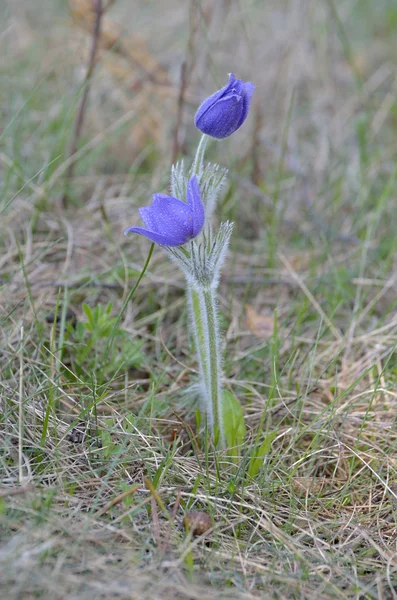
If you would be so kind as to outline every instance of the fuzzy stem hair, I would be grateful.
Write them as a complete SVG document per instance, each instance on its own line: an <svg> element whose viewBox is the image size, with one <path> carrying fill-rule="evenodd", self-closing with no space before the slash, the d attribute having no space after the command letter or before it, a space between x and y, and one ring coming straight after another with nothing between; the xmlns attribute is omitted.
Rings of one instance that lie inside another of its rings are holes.
<svg viewBox="0 0 397 600"><path fill-rule="evenodd" d="M194 333L200 368L201 388L207 414L207 421L213 433L218 432L219 436L219 443L221 447L225 446L222 412L222 394L221 379L222 375L216 300L216 291L214 286L200 286L188 284L188 289Z"/></svg>
<svg viewBox="0 0 397 600"><path fill-rule="evenodd" d="M209 139L207 135L203 134L200 140L193 163L191 169L191 177L196 173L200 180L203 173L204 167L204 156L208 140Z"/></svg>

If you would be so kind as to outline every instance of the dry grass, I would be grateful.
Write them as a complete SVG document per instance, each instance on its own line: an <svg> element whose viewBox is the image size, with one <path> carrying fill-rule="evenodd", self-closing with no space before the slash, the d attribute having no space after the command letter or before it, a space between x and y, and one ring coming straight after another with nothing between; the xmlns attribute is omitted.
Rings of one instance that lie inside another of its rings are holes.
<svg viewBox="0 0 397 600"><path fill-rule="evenodd" d="M126 68L126 58L104 43L95 73L71 191L74 206L65 211L60 204L78 89L85 73L76 40L86 49L89 42L62 11L43 3L48 23L41 22L21 1L9 5L0 43L3 48L1 102L4 126L0 141L1 198L0 247L1 382L0 589L2 598L108 598L239 599L268 598L396 598L397 581L396 476L397 416L395 176L396 94L394 64L397 14L392 2L341 3L322 2L268 3L200 2L191 8L174 1L162 12L147 2L132 16L130 3L117 0L107 14L110 23L123 23L123 47L133 53L136 32L146 41L135 50L144 54L164 85L146 79L138 89L112 70ZM230 184L217 214L237 222L233 245L220 287L220 307L225 336L225 381L243 403L249 435L240 465L206 451L196 436L195 405L188 387L194 381L196 365L184 301L183 281L158 248L110 344L108 331L93 339L81 324L88 319L82 307L112 304L111 316L117 316L146 259L149 245L142 239L125 239L121 234L153 191L166 190L180 88L179 66L187 52L189 76L178 134L179 146L191 154L197 138L191 123L195 105L231 70L258 83L255 107L244 129L226 143L211 146L210 155L231 168ZM245 475L252 442L260 422L266 433L276 432L272 447L256 480ZM193 538L183 529L183 516L190 510L207 511L214 527L203 537ZM141 117L150 96L150 114L161 127L150 133ZM67 311L73 310L80 325L75 330ZM47 322L48 313L60 317L58 327Z"/></svg>

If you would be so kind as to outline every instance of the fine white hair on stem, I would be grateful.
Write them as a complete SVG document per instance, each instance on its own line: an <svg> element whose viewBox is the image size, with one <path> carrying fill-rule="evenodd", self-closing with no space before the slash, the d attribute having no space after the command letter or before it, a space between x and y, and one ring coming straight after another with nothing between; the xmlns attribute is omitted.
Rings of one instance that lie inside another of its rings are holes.
<svg viewBox="0 0 397 600"><path fill-rule="evenodd" d="M216 295L221 267L225 259L233 227L233 223L223 222L215 235L210 227L204 232L200 244L194 239L187 248L179 247L166 247L167 252L173 261L177 263L185 275L187 283L187 291L189 303L189 319L193 329L200 370L200 377L203 403L206 411L208 424L213 432L218 431L221 446L225 445L225 440L222 413L222 362L220 352L219 324Z"/></svg>

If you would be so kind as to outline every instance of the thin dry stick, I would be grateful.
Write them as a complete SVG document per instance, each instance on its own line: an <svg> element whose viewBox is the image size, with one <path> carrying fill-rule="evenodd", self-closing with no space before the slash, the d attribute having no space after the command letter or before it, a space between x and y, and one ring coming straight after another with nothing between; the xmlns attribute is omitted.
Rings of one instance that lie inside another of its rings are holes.
<svg viewBox="0 0 397 600"><path fill-rule="evenodd" d="M139 483L129 488L119 495L115 497L108 503L94 514L94 518L97 518L108 512L109 509L115 506L121 502L126 498L131 495L135 494L140 487Z"/></svg>
<svg viewBox="0 0 397 600"><path fill-rule="evenodd" d="M164 555L166 553L171 537L172 531L172 527L175 523L176 515L180 504L181 496L181 491L179 488L176 499L171 511L171 519L168 525L165 535L165 539L161 549Z"/></svg>
<svg viewBox="0 0 397 600"><path fill-rule="evenodd" d="M179 150L179 140L180 130L183 114L185 94L188 82L187 71L187 60L185 59L181 65L180 84L179 90L176 122L173 142L172 163L173 164L175 163Z"/></svg>
<svg viewBox="0 0 397 600"><path fill-rule="evenodd" d="M152 495L151 502L152 513L153 533L157 546L159 549L163 546L162 545L159 520L156 501L154 497Z"/></svg>
<svg viewBox="0 0 397 600"><path fill-rule="evenodd" d="M179 142L180 130L183 118L183 114L185 103L185 97L190 78L193 72L195 64L195 39L197 28L197 10L196 1L192 0L190 12L190 19L189 36L186 55L181 67L180 84L179 88L177 114L176 121L173 144L172 160L172 164L175 164L179 149Z"/></svg>
<svg viewBox="0 0 397 600"><path fill-rule="evenodd" d="M98 44L100 35L101 19L104 11L102 9L102 0L95 0L96 6L95 12L96 14L93 31L91 50L86 75L84 81L84 90L80 102L75 125L74 134L69 154L69 157L74 155L77 150L78 141L80 137L85 116L86 107L90 86L91 80L95 66ZM75 162L71 162L66 173L65 189L62 201L63 206L67 208L68 200L68 193L70 181L73 175Z"/></svg>

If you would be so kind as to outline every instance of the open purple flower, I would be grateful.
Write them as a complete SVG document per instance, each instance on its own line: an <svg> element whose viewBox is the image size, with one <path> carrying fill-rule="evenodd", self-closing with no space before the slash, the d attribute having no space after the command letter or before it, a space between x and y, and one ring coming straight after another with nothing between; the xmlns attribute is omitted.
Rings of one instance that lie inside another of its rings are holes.
<svg viewBox="0 0 397 600"><path fill-rule="evenodd" d="M195 174L188 183L187 188L187 203L171 196L160 194L154 194L151 206L143 207L138 210L146 228L134 226L127 229L124 234L132 232L145 236L158 244L166 246L179 246L184 244L199 234L204 224L205 214L200 192L198 180Z"/></svg>
<svg viewBox="0 0 397 600"><path fill-rule="evenodd" d="M218 139L222 139L228 137L240 127L246 119L249 110L251 97L256 86L251 83L236 79L234 75L230 73L228 84L223 88L219 90L209 97L202 103L197 112L195 118L195 124L197 128L205 134Z"/></svg>

